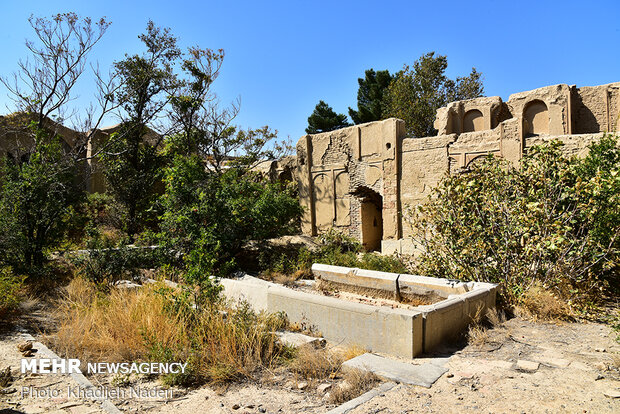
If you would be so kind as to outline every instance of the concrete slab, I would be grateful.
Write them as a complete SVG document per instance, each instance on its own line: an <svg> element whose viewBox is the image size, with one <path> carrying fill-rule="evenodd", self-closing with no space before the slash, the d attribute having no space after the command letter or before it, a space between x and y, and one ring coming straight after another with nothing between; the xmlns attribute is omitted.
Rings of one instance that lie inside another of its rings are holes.
<svg viewBox="0 0 620 414"><path fill-rule="evenodd" d="M276 334L281 342L289 346L297 347L306 346L311 346L317 348L321 348L325 346L326 342L325 338L314 337L294 332L277 332Z"/></svg>
<svg viewBox="0 0 620 414"><path fill-rule="evenodd" d="M347 361L342 365L344 369L358 369L371 372L381 377L397 382L413 385L417 385L430 388L433 383L445 373L449 370L440 364L442 363L428 363L417 365L386 358L371 353L367 353Z"/></svg>

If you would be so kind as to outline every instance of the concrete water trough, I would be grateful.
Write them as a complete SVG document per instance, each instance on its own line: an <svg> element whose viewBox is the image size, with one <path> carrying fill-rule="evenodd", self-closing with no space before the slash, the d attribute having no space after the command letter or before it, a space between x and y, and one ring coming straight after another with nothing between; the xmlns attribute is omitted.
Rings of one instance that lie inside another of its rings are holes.
<svg viewBox="0 0 620 414"><path fill-rule="evenodd" d="M496 294L496 285L478 282L464 282L405 274L399 274L318 264L313 264L312 269L316 281L321 285L353 292L361 292L372 296L393 298L392 305L387 307L382 301L363 303L326 295L318 290L291 288L249 276L238 279L223 279L224 294L231 299L247 301L256 311L285 312L290 322L312 329L334 343L357 345L373 352L379 352L399 357L412 358L424 352L428 352L453 339L465 329L475 315L495 306ZM395 305L402 302L403 306Z"/></svg>

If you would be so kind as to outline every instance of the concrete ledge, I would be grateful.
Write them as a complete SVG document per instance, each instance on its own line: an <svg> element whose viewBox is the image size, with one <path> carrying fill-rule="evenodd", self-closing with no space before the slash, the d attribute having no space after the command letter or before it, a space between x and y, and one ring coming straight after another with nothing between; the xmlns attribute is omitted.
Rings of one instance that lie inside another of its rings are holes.
<svg viewBox="0 0 620 414"><path fill-rule="evenodd" d="M255 278L247 276L241 279L223 279L224 294L230 299L248 301L254 309L272 312L285 312L290 322L296 323L320 333L327 339L342 344L358 345L370 350L408 358L412 358L423 351L423 312L380 307L346 301L339 299L297 291Z"/></svg>
<svg viewBox="0 0 620 414"><path fill-rule="evenodd" d="M280 285L248 276L241 279L221 279L225 296L235 300L246 300L256 311L285 312L289 321L322 334L326 339L342 344L360 345L370 351L384 353L400 357L412 358L424 352L428 352L461 334L476 315L494 307L496 298L496 285L477 282L464 282L413 275L398 274L316 264L311 267L314 274L319 278L341 284L396 293L398 289L435 294L448 298L431 305L418 306L412 309L384 307L352 302L336 298L294 290Z"/></svg>

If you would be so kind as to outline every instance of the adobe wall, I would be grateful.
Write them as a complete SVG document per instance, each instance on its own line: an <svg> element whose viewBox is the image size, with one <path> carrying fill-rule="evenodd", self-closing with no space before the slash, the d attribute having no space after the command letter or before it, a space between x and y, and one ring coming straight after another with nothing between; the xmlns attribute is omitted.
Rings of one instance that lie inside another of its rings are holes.
<svg viewBox="0 0 620 414"><path fill-rule="evenodd" d="M361 218L363 202L376 203L382 212L382 228L383 239L401 238L399 193L400 177L400 146L404 137L404 122L395 118L382 121L358 125L330 132L303 136L297 144L298 183L301 203L305 211L302 221L302 233L314 235L334 227L346 232L362 240Z"/></svg>
<svg viewBox="0 0 620 414"><path fill-rule="evenodd" d="M373 231L361 215L370 208L366 200L379 195L381 200L383 223L381 249L384 253L415 253L415 247L409 238L411 230L403 217L408 209L424 202L445 175L464 171L490 154L506 159L517 166L527 149L533 145L553 139L564 141L563 151L569 155L584 156L590 143L599 139L605 132L617 130L620 114L620 82L600 86L579 88L564 84L554 85L511 95L506 103L499 97L485 97L450 103L437 111L435 126L438 136L419 138L405 137L403 121L394 119L359 125L335 131L302 137L297 145L300 198L305 210L302 229L305 234L315 235L333 227L346 232L367 244L365 236Z"/></svg>

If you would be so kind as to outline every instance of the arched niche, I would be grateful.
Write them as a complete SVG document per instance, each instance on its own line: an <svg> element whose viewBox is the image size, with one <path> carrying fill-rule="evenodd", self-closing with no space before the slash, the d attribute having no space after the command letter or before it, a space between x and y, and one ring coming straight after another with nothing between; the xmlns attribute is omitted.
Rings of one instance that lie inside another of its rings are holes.
<svg viewBox="0 0 620 414"><path fill-rule="evenodd" d="M470 132L479 131L484 129L484 117L481 111L473 109L466 112L463 118L463 132Z"/></svg>
<svg viewBox="0 0 620 414"><path fill-rule="evenodd" d="M540 135L549 133L549 115L547 106L542 100L535 100L530 102L525 106L523 114L523 129L525 137Z"/></svg>

